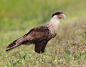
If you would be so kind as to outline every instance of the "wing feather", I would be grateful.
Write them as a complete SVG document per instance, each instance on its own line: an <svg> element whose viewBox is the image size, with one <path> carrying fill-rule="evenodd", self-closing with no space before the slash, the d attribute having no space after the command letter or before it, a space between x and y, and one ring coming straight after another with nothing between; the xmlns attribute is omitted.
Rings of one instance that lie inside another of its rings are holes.
<svg viewBox="0 0 86 67"><path fill-rule="evenodd" d="M16 43L19 45L20 44L24 44L33 43L37 43L46 39L48 39L49 34L49 30L48 27L42 26L34 28L33 28L27 33L25 35L18 39Z"/></svg>
<svg viewBox="0 0 86 67"><path fill-rule="evenodd" d="M43 26L39 26L41 27L34 28L29 31L31 32L27 32L29 33L25 35L26 37L25 38L30 41L37 42L37 43L43 40L48 39L49 34L49 30L48 27Z"/></svg>

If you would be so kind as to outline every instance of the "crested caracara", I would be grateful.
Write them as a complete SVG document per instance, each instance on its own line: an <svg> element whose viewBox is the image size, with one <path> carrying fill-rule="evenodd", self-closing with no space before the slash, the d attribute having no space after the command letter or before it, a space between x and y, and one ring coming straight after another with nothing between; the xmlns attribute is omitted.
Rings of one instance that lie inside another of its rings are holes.
<svg viewBox="0 0 86 67"><path fill-rule="evenodd" d="M8 51L12 49L21 45L26 45L35 44L35 52L40 53L44 53L46 45L50 39L54 38L56 36L58 29L58 28L60 21L61 18L65 18L65 15L61 12L57 12L53 14L51 20L46 24L45 25L34 28L33 28L27 33L18 39L14 41L7 46L7 50L5 51Z"/></svg>

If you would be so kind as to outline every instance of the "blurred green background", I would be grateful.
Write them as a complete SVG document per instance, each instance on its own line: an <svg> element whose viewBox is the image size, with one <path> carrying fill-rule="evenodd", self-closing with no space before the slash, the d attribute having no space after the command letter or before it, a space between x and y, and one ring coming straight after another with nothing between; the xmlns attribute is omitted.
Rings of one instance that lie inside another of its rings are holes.
<svg viewBox="0 0 86 67"><path fill-rule="evenodd" d="M39 67L57 67L65 66L67 67L75 65L80 65L85 66L86 64L86 0L0 0L0 67L30 67ZM66 19L62 19L60 24L57 36L52 40L49 42L46 48L46 52L44 53L44 57L41 57L41 55L38 56L34 51L34 47L32 46L24 47L26 46L21 46L15 49L14 49L8 53L5 52L5 50L8 44L12 42L14 40L22 36L30 30L31 28L39 26L47 23L52 17L51 17L53 13L57 12L59 11L63 12L66 16Z"/></svg>
<svg viewBox="0 0 86 67"><path fill-rule="evenodd" d="M32 0L34 1L30 0L23 0L25 1L21 0L17 0L19 1L13 0L0 0L0 31L4 30L2 31L17 30L26 29L30 26L32 26L36 24L43 23L50 20L53 13L58 12L56 11L60 11L64 13L67 17L67 18L72 17L84 15L86 14L86 7L85 9L86 4L85 6L86 1L84 0L51 0L53 1L46 0L48 1L44 0Z"/></svg>

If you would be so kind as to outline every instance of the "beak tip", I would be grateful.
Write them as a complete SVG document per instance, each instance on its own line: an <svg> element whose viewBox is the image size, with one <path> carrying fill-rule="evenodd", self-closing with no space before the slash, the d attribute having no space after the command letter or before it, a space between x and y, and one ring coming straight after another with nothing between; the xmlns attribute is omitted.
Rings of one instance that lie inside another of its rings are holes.
<svg viewBox="0 0 86 67"><path fill-rule="evenodd" d="M66 19L66 17L67 16L63 15L63 18Z"/></svg>

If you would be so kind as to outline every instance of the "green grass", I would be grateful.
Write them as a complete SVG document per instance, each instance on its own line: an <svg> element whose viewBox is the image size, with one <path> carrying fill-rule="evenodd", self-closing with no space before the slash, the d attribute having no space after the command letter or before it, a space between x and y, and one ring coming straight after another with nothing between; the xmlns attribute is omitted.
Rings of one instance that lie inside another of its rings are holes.
<svg viewBox="0 0 86 67"><path fill-rule="evenodd" d="M86 66L86 9L85 4L86 6L86 1L84 0L51 0L53 1L47 0L48 1L44 0L24 0L0 0L0 67L70 67L74 66L75 67L76 65L79 66ZM34 45L32 45L28 46L28 47L24 45L14 49L12 51L8 52L5 51L8 44L12 42L14 40L22 36L30 30L31 28L36 27L42 25L46 23L51 19L51 15L55 12L58 12L56 11L61 11L66 15L66 19L62 19L60 24L59 27L58 33L56 37L49 41L46 47L46 50L43 57L42 57L41 53L40 55L37 55L34 50Z"/></svg>

